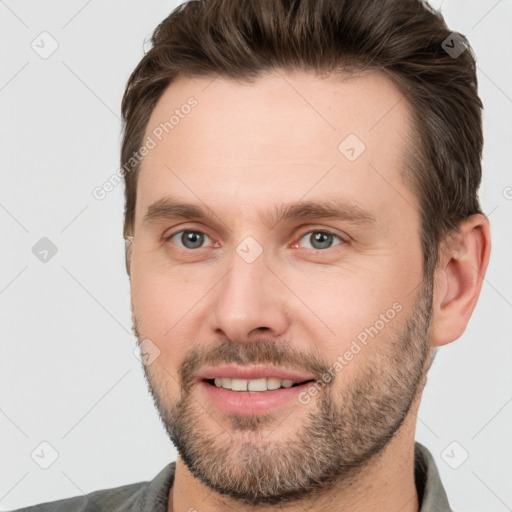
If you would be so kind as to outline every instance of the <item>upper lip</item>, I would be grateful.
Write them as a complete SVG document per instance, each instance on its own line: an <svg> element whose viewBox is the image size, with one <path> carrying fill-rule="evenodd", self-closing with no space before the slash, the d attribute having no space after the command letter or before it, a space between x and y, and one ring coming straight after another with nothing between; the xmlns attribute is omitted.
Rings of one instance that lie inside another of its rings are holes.
<svg viewBox="0 0 512 512"><path fill-rule="evenodd" d="M297 382L302 382L315 379L314 376L296 371L276 367L255 365L251 366L245 366L221 365L221 366L205 368L198 375L198 380L208 380L216 378L233 378L250 380L254 379L275 377L282 380L287 379Z"/></svg>

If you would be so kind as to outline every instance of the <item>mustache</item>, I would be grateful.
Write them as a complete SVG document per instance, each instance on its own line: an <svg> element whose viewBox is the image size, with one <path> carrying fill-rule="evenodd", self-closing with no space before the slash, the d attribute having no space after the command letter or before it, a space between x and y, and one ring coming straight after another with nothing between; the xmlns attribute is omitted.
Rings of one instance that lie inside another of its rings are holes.
<svg viewBox="0 0 512 512"><path fill-rule="evenodd" d="M329 366L323 359L319 353L313 350L304 352L292 347L289 341L275 341L267 339L258 339L243 343L236 343L226 338L218 344L207 348L196 345L189 350L178 370L179 376L183 387L188 390L199 370L205 366L216 366L226 364L236 364L242 366L264 364L296 370L303 370L314 375L318 379L328 372Z"/></svg>

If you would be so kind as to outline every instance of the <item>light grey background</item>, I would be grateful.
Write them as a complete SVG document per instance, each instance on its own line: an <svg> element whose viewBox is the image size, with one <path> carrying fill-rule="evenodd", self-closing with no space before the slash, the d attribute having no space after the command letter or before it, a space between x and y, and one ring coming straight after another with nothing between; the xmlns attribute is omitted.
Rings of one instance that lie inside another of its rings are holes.
<svg viewBox="0 0 512 512"><path fill-rule="evenodd" d="M91 192L117 172L120 137L119 105L127 78L143 54L143 45L159 22L179 3L174 1L0 1L0 100L1 158L0 217L3 244L0 253L1 348L0 367L0 426L1 444L0 510L6 510L153 478L161 468L176 457L147 391L140 364L134 355L135 339L131 331L128 278L125 272L122 232L123 186L119 185L100 201ZM511 263L512 175L510 165L512 110L512 1L446 0L431 2L437 9L440 5L450 27L467 35L476 53L479 70L479 90L484 103L485 154L481 201L492 225L493 247L491 262L476 311L463 338L441 349L432 369L419 414L417 438L432 451L455 512L502 512L512 509L512 345L511 341L512 291ZM49 238L59 251L44 264L32 253L33 246L43 237ZM44 60L31 46L32 42L39 52L51 50L52 38L59 43L56 51ZM37 465L51 462L52 450L41 442L48 442L59 456L47 470Z"/></svg>

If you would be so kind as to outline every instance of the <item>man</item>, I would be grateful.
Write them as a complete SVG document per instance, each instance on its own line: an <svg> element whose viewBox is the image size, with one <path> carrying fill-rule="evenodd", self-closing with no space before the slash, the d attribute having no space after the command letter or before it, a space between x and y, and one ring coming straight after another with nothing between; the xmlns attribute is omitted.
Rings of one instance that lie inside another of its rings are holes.
<svg viewBox="0 0 512 512"><path fill-rule="evenodd" d="M151 48L130 77L123 100L124 135L121 161L126 183L125 227L127 271L130 277L134 331L140 343L148 385L165 428L178 451L178 460L164 468L153 480L52 503L51 510L182 511L267 510L449 512L448 500L430 452L414 440L416 418L426 377L437 348L456 340L464 331L478 299L490 252L489 224L478 203L482 151L481 104L477 92L474 58L464 37L450 32L440 15L418 0L241 1L212 0L182 4L154 32Z"/></svg>

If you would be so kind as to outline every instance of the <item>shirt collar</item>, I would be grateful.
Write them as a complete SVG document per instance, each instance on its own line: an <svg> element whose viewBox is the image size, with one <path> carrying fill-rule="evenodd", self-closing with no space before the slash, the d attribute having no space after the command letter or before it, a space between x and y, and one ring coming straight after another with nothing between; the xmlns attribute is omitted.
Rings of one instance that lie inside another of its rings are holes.
<svg viewBox="0 0 512 512"><path fill-rule="evenodd" d="M446 493L440 478L439 471L429 450L417 441L415 444L415 480L420 506L420 512L451 512L451 510Z"/></svg>

